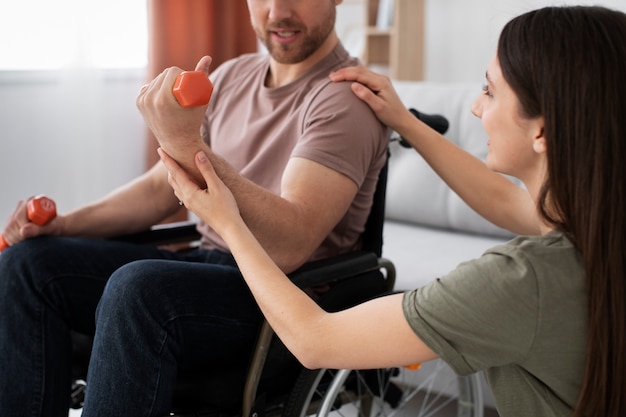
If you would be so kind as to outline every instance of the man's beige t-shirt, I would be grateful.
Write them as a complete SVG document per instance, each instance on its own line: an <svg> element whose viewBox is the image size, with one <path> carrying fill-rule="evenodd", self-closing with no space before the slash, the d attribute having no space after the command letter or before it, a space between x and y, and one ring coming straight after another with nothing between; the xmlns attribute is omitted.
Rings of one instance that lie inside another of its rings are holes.
<svg viewBox="0 0 626 417"><path fill-rule="evenodd" d="M203 137L215 153L222 157L244 176L259 185L279 195L281 191L281 178L288 160L293 157L302 157L322 164L350 178L359 188L358 193L345 215L315 253L312 260L357 249L371 205L379 172L385 160L388 137L387 129L378 121L370 108L352 93L349 82L334 83L327 77L332 70L359 63L339 44L331 53L295 82L278 88L268 88L264 86L269 67L269 57L264 54L248 54L223 64L211 76L214 88L203 128ZM203 235L203 247L228 252L228 248L218 235L202 223L200 230Z"/></svg>

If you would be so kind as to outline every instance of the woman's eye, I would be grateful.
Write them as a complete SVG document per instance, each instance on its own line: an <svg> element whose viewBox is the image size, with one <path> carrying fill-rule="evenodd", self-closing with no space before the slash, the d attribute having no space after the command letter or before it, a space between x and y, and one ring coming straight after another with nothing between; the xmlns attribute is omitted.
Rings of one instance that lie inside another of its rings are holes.
<svg viewBox="0 0 626 417"><path fill-rule="evenodd" d="M487 84L484 84L482 87L483 94L490 97L492 96L488 86Z"/></svg>

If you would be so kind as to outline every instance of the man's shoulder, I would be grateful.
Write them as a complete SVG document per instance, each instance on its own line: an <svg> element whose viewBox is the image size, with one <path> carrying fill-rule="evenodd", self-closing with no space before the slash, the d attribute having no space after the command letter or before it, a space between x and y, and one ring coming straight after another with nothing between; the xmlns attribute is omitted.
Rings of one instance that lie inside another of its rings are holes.
<svg viewBox="0 0 626 417"><path fill-rule="evenodd" d="M370 108L360 99L353 93L351 86L352 81L338 82L331 81L328 77L317 80L314 84L309 86L307 94L308 98L309 106L314 106L316 107L320 105L324 108L331 106L339 106L345 109L349 108L353 111L362 112L373 115Z"/></svg>
<svg viewBox="0 0 626 417"><path fill-rule="evenodd" d="M325 79L319 80L307 90L307 113L312 111L317 112L329 112L327 111L337 112L336 117L341 113L354 115L359 114L363 117L367 118L371 117L372 121L378 123L378 121L369 106L356 96L352 90L352 82L335 82L326 77ZM360 119L364 121L367 119Z"/></svg>

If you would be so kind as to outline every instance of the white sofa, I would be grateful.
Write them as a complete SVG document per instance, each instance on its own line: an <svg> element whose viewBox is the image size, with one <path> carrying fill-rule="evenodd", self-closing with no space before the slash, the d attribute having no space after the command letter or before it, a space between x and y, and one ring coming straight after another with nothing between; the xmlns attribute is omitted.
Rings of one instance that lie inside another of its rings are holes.
<svg viewBox="0 0 626 417"><path fill-rule="evenodd" d="M395 264L397 272L396 290L402 290L416 288L454 269L460 262L478 257L487 249L511 238L512 234L491 224L471 209L436 175L415 150L403 148L395 141L391 144L386 204L386 219L384 228L383 255ZM394 85L404 104L425 113L440 114L446 117L451 125L445 137L484 161L487 151L487 138L480 121L470 111L472 103L481 92L480 85L455 83L451 84L420 82L403 82L395 81Z"/></svg>

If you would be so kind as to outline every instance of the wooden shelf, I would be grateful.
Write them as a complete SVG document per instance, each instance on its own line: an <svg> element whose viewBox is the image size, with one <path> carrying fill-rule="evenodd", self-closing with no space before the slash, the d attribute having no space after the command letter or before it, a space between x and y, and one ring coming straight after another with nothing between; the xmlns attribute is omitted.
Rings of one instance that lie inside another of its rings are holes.
<svg viewBox="0 0 626 417"><path fill-rule="evenodd" d="M394 0L392 26L387 29L377 28L377 22L379 7L379 0L366 0L366 14L365 47L362 59L366 65L377 69L388 67L388 74L391 78L399 80L420 80L424 79L423 68L423 61L424 37L423 33L424 21L424 0Z"/></svg>
<svg viewBox="0 0 626 417"><path fill-rule="evenodd" d="M393 29L392 28L386 29L380 29L376 27L368 26L366 29L366 35L374 37L379 36L389 37L390 36Z"/></svg>

